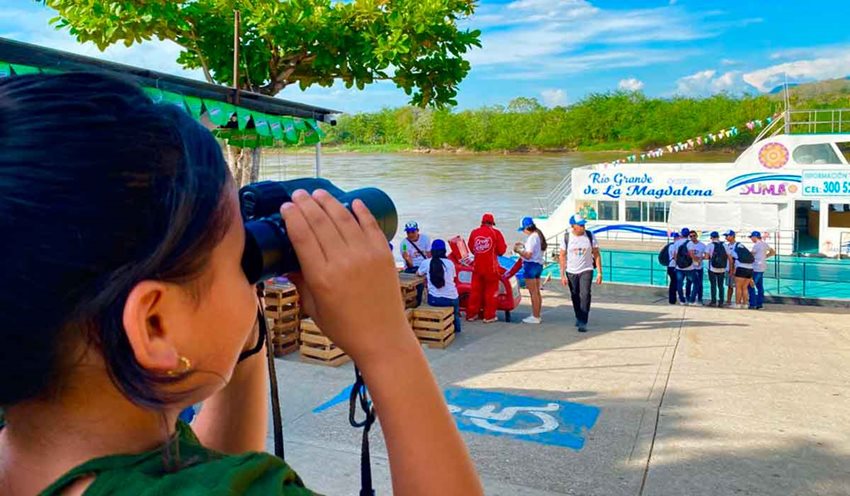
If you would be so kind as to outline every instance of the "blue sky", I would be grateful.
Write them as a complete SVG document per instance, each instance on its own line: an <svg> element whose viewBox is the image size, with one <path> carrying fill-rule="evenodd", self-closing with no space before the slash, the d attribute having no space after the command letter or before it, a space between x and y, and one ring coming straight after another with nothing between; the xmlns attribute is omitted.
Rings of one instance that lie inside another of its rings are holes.
<svg viewBox="0 0 850 496"><path fill-rule="evenodd" d="M518 96L535 97L549 106L573 103L588 93L622 89L639 89L652 96L704 96L720 92L740 93L769 91L782 82L786 72L791 83L850 76L850 0L736 0L480 0L476 14L463 25L481 30L484 47L468 54L474 69L460 87L459 104L463 108L503 104ZM201 79L200 73L185 72L174 62L180 49L171 43L154 41L129 48L115 45L102 54L94 46L77 44L66 32L57 32L47 23L53 12L29 0L0 0L0 36ZM405 104L407 96L390 82L381 82L361 91L346 89L341 85L330 88L309 88L305 93L294 87L282 91L281 97L351 112Z"/></svg>

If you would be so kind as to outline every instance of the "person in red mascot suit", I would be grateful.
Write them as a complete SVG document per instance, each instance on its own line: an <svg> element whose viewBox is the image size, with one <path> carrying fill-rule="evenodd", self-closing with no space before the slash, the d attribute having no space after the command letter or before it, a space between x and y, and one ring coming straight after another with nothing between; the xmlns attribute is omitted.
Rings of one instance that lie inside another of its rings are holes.
<svg viewBox="0 0 850 496"><path fill-rule="evenodd" d="M498 257L504 254L508 248L501 232L495 228L494 214L486 213L482 216L481 226L472 231L469 237L468 246L474 256L473 274L470 293L467 306L467 320L477 320L483 305L483 318L485 323L496 322L497 298L500 279L500 266L498 262Z"/></svg>

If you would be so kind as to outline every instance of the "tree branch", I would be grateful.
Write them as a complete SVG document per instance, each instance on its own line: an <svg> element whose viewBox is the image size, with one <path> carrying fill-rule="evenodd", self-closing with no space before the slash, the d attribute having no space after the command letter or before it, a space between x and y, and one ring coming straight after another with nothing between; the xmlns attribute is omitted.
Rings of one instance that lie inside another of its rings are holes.
<svg viewBox="0 0 850 496"><path fill-rule="evenodd" d="M182 45L185 48L193 52L197 55L205 77L208 83L214 84L215 82L212 77L210 72L208 63L202 51L198 45L198 39L195 25L190 19L185 20L190 27L188 38L194 43L194 47L189 47Z"/></svg>

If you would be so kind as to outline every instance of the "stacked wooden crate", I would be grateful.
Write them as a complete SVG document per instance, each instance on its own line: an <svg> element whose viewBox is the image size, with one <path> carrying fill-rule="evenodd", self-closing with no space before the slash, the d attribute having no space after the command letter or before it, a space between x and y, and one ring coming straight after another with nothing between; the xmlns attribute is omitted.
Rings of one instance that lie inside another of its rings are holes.
<svg viewBox="0 0 850 496"><path fill-rule="evenodd" d="M399 273L400 285L403 300L405 304L405 308L414 308L418 307L420 303L417 299L417 286L425 283L425 278L415 274Z"/></svg>
<svg viewBox="0 0 850 496"><path fill-rule="evenodd" d="M271 333L275 356L280 357L298 350L298 344L300 321L300 300L295 286L290 284L273 284L266 287L265 294L266 317L269 331Z"/></svg>
<svg viewBox="0 0 850 496"><path fill-rule="evenodd" d="M421 343L431 348L437 348L444 349L450 345L455 338L454 311L453 307L438 307L422 306L413 310L413 321L412 326L415 334Z"/></svg>
<svg viewBox="0 0 850 496"><path fill-rule="evenodd" d="M300 336L301 344L300 351L301 359L307 362L336 367L350 360L343 350L337 347L328 337L324 335L312 319L307 319L301 320L301 331Z"/></svg>

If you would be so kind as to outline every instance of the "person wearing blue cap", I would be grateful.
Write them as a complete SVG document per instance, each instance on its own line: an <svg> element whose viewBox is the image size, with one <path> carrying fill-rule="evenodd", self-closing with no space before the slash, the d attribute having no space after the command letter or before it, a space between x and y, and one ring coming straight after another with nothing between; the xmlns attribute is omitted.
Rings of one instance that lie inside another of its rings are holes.
<svg viewBox="0 0 850 496"><path fill-rule="evenodd" d="M461 333L461 324L459 308L459 296L455 281L456 274L454 264L447 258L447 250L446 243L441 239L435 239L430 247L431 258L424 260L417 270L417 274L426 277L428 289L427 304L434 307L454 307L455 333Z"/></svg>
<svg viewBox="0 0 850 496"><path fill-rule="evenodd" d="M677 276L676 289L679 303L683 305L688 305L693 303L696 298L696 293L691 291L696 287L696 273L694 269L694 262L689 245L692 231L688 228L683 228L680 232L680 239L674 243L673 260L675 264Z"/></svg>
<svg viewBox="0 0 850 496"><path fill-rule="evenodd" d="M753 271L753 285L748 287L749 297L749 309L762 309L764 302L764 274L767 268L766 260L776 254L775 250L762 240L762 234L758 231L752 231L750 238L754 244L751 250L754 258Z"/></svg>
<svg viewBox="0 0 850 496"><path fill-rule="evenodd" d="M423 261L430 257L430 249L431 241L427 235L420 233L419 224L415 221L409 221L404 227L406 235L402 240L399 249L405 264L404 272L410 274L415 274ZM421 302L424 289L424 284L417 285L417 304Z"/></svg>
<svg viewBox="0 0 850 496"><path fill-rule="evenodd" d="M706 253L706 259L709 260L709 275L711 299L709 303L711 307L724 307L724 283L729 265L729 259L728 254L724 245L720 240L720 234L716 231L710 232L710 242L707 246Z"/></svg>
<svg viewBox="0 0 850 496"><path fill-rule="evenodd" d="M532 315L522 321L528 324L541 324L542 299L540 279L543 270L544 254L548 247L544 235L536 226L531 217L524 217L518 230L529 236L525 243L518 243L513 250L523 259L523 270L526 287L529 291L532 307Z"/></svg>
<svg viewBox="0 0 850 496"><path fill-rule="evenodd" d="M586 332L589 316L591 301L591 283L594 270L597 270L596 283L601 286L603 280L601 258L598 242L590 231L586 229L586 221L579 213L570 217L570 227L565 233L560 245L559 259L562 285L569 287L576 319L576 326L579 332Z"/></svg>

